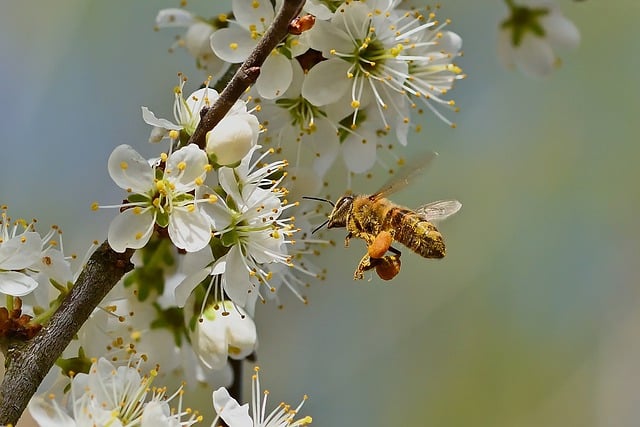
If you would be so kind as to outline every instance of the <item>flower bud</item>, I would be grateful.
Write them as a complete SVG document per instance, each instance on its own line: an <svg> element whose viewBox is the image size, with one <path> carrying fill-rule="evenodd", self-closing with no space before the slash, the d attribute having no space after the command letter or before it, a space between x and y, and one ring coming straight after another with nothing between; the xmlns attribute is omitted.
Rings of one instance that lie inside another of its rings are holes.
<svg viewBox="0 0 640 427"><path fill-rule="evenodd" d="M226 117L212 130L207 133L206 140L206 151L210 159L214 160L218 165L225 166L232 166L240 162L243 158L257 142L259 128L259 124L255 116L248 114L234 115Z"/></svg>
<svg viewBox="0 0 640 427"><path fill-rule="evenodd" d="M236 306L230 301L209 303L195 323L194 329L190 331L192 345L199 358L204 365L214 370L223 369L227 362L227 357L242 359L251 354L257 346L257 333L255 324L242 308Z"/></svg>

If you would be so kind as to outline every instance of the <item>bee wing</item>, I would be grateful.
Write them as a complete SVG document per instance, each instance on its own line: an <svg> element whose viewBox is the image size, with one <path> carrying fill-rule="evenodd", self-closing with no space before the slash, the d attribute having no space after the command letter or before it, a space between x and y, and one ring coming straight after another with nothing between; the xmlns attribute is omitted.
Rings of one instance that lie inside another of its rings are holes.
<svg viewBox="0 0 640 427"><path fill-rule="evenodd" d="M369 198L373 199L377 199L385 197L407 186L414 178L422 173L438 155L436 152L427 152L406 164L395 174L375 193Z"/></svg>
<svg viewBox="0 0 640 427"><path fill-rule="evenodd" d="M426 220L431 222L443 220L456 213L461 209L462 205L458 200L442 200L429 203L419 207L415 211Z"/></svg>

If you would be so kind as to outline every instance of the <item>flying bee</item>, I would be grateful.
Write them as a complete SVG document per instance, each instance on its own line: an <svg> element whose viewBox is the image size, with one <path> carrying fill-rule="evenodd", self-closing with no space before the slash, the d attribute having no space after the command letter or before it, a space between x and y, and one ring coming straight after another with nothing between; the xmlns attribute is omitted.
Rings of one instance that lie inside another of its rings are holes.
<svg viewBox="0 0 640 427"><path fill-rule="evenodd" d="M354 274L354 279L362 279L364 272L375 268L379 276L385 280L393 278L400 270L400 251L392 246L393 240L398 242L425 258L439 259L445 256L444 238L433 223L444 219L458 212L462 205L458 200L445 200L428 203L413 210L396 204L385 197L403 188L414 178L422 172L437 154L429 152L429 155L406 167L393 177L378 191L370 195L360 195L344 194L335 204L325 199L308 197L306 198L330 203L333 207L328 219L314 230L314 232L326 225L328 229L344 227L348 231L345 241L345 246L349 246L350 239L354 237L363 239L367 246L367 252L363 257Z"/></svg>

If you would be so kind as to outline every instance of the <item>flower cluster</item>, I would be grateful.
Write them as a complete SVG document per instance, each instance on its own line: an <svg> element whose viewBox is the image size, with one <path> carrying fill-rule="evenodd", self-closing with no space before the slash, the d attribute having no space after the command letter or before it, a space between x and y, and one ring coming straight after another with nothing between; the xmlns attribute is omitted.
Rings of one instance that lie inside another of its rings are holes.
<svg viewBox="0 0 640 427"><path fill-rule="evenodd" d="M425 108L450 125L454 125L440 110L445 109L456 110L455 102L445 97L456 81L465 76L454 62L460 53L462 40L456 33L443 29L450 21L438 21L432 9L403 9L399 1L391 0L370 1L309 1L302 12L314 15L315 24L307 31L293 31L270 53L250 94L260 106L260 114L266 129L265 142L295 161L293 167L301 169L308 158L313 164L313 181L320 183L336 160L341 156L348 171L354 173L367 172L380 160L380 148L387 150L397 142L406 146L409 129L419 130L420 126L412 123L411 110L420 111ZM225 26L211 31L210 46L216 56L230 64L244 61L274 18L274 6L267 0L237 0L232 3L233 18L225 18ZM168 15L181 16L175 9L160 11L157 21L166 21Z"/></svg>
<svg viewBox="0 0 640 427"><path fill-rule="evenodd" d="M166 398L166 388L151 388L152 383L157 374L157 370L153 370L147 375L141 376L137 365L132 362L125 366L116 367L105 358L101 358L93 363L88 373L77 373L71 382L67 405L62 404L50 397L46 398L40 396L33 398L29 405L29 411L37 423L42 426L87 426L91 425L110 426L124 426L161 427L190 426L201 421L201 417L189 410L181 408L181 390ZM168 403L176 397L180 398L177 411L171 409Z"/></svg>
<svg viewBox="0 0 640 427"><path fill-rule="evenodd" d="M46 235L42 236L35 230L35 220L29 223L21 218L13 222L7 214L7 207L2 205L0 217L0 293L16 297L22 297L31 293L39 288L44 295L43 305L48 304L47 285L54 283L58 286L66 286L72 279L70 264L63 254L59 240L55 240L61 233L57 227L53 227Z"/></svg>
<svg viewBox="0 0 640 427"><path fill-rule="evenodd" d="M267 413L266 409L267 397L269 392L266 390L262 393L259 378L259 368L255 367L252 379L252 397L251 402L252 416L249 415L249 404L239 405L237 401L229 395L228 391L224 388L220 388L213 392L213 405L218 415L213 424L214 426L217 420L221 419L230 427L298 427L307 426L312 423L312 419L309 415L296 420L299 411L307 398L306 395L296 409L281 402L272 412Z"/></svg>

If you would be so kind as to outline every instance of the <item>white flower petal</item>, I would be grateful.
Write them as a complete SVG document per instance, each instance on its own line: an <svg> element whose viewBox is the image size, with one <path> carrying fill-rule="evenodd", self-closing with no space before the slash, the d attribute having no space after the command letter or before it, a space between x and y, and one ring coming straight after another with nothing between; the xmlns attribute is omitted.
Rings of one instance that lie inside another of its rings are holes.
<svg viewBox="0 0 640 427"><path fill-rule="evenodd" d="M108 163L108 170L111 177L116 184L121 188L132 191L136 193L145 193L151 189L154 181L154 173L153 169L143 157L129 145L120 145L114 149L109 158Z"/></svg>
<svg viewBox="0 0 640 427"><path fill-rule="evenodd" d="M316 64L308 73L302 85L302 96L314 105L321 106L338 101L350 88L352 81L346 77L350 64L342 59L334 58Z"/></svg>
<svg viewBox="0 0 640 427"><path fill-rule="evenodd" d="M187 50L193 57L198 58L203 55L211 54L210 37L214 30L214 28L209 24L205 22L197 22L190 26L184 36L185 46Z"/></svg>
<svg viewBox="0 0 640 427"><path fill-rule="evenodd" d="M172 212L169 218L168 233L175 246L188 252L195 252L204 248L209 242L211 238L211 231L210 222L201 212L196 209L190 211L184 208L175 208Z"/></svg>
<svg viewBox="0 0 640 427"><path fill-rule="evenodd" d="M138 249L144 247L149 240L153 232L155 223L155 211L150 208L140 213L134 213L136 209L127 209L116 216L112 221L109 227L108 234L108 240L109 244L113 250L120 253L124 252L127 248Z"/></svg>
<svg viewBox="0 0 640 427"><path fill-rule="evenodd" d="M56 401L44 398L40 396L34 396L29 403L28 408L30 414L37 423L41 426L70 427L77 427L76 423L72 417L65 413L63 409L58 405Z"/></svg>
<svg viewBox="0 0 640 427"><path fill-rule="evenodd" d="M375 164L376 158L376 138L364 138L356 135L352 135L343 142L342 146L344 163L349 171L356 173L362 173L368 171Z"/></svg>
<svg viewBox="0 0 640 427"><path fill-rule="evenodd" d="M18 297L26 295L32 292L38 286L38 282L25 274L12 271L0 271L0 293Z"/></svg>
<svg viewBox="0 0 640 427"><path fill-rule="evenodd" d="M141 427L175 427L180 425L175 419L171 419L170 407L166 401L151 400L144 407L141 419Z"/></svg>
<svg viewBox="0 0 640 427"><path fill-rule="evenodd" d="M547 40L536 36L528 35L522 41L521 45L514 51L514 57L516 62L525 74L535 77L543 77L548 75L555 69L556 61L556 57L552 49Z"/></svg>
<svg viewBox="0 0 640 427"><path fill-rule="evenodd" d="M229 395L228 391L223 387L221 387L213 392L212 396L214 408L219 417L223 419L228 426L235 427L251 427L255 425L248 413L249 408L248 404L239 405L237 401Z"/></svg>
<svg viewBox="0 0 640 427"><path fill-rule="evenodd" d="M189 144L172 153L167 160L165 171L165 178L175 185L174 191L179 192L183 192L190 191L196 188L195 180L199 178L204 180L206 173L206 166L208 163L207 154L195 144Z"/></svg>
<svg viewBox="0 0 640 427"><path fill-rule="evenodd" d="M174 292L176 304L179 307L184 307L187 300L193 290L200 283L209 275L209 271L205 269L201 269L196 271L192 274L189 275L176 287Z"/></svg>
<svg viewBox="0 0 640 427"><path fill-rule="evenodd" d="M255 25L258 31L264 30L273 19L274 17L274 11L272 6L270 0L252 0L249 2L246 0L232 0L232 9L236 21L245 28L249 28L250 25Z"/></svg>
<svg viewBox="0 0 640 427"><path fill-rule="evenodd" d="M288 88L291 82L293 74L291 63L285 56L274 51L265 61L261 68L260 74L256 82L256 89L261 96L267 99L274 99L281 96Z"/></svg>
<svg viewBox="0 0 640 427"><path fill-rule="evenodd" d="M24 232L0 244L0 269L5 270L20 270L28 267L39 261L42 247L42 238L37 232Z"/></svg>
<svg viewBox="0 0 640 427"><path fill-rule="evenodd" d="M315 24L307 33L307 39L312 49L322 52L325 58L331 58L331 50L334 49L339 52L350 52L355 48L351 39L343 30L328 22L320 20L316 20Z"/></svg>
<svg viewBox="0 0 640 427"><path fill-rule="evenodd" d="M245 114L244 117L237 115L227 116L213 129L206 134L206 151L209 155L214 154L216 157L216 162L221 166L233 165L242 160L253 146L255 141L257 141L257 133L247 120L251 115Z"/></svg>
<svg viewBox="0 0 640 427"><path fill-rule="evenodd" d="M546 37L554 48L571 50L577 48L580 42L580 32L573 22L568 19L558 12L559 13L552 13L542 18L541 22L546 32Z"/></svg>
<svg viewBox="0 0 640 427"><path fill-rule="evenodd" d="M234 245L227 254L227 260L225 272L225 285L224 290L232 301L241 307L244 307L247 301L249 291L251 287L249 279L249 273L243 259L245 257L241 252L239 245Z"/></svg>
<svg viewBox="0 0 640 427"><path fill-rule="evenodd" d="M147 124L157 127L163 128L169 130L180 130L181 126L176 125L167 119L157 118L154 113L144 106L141 107L143 119Z"/></svg>
<svg viewBox="0 0 640 427"><path fill-rule="evenodd" d="M257 40L252 39L250 33L246 30L236 25L230 24L230 27L219 29L212 34L210 39L211 47L215 54L224 61L232 63L240 63L246 59L257 44Z"/></svg>
<svg viewBox="0 0 640 427"><path fill-rule="evenodd" d="M156 25L158 28L179 27L186 27L190 25L196 21L193 14L183 9L173 8L167 8L159 11L156 17Z"/></svg>

